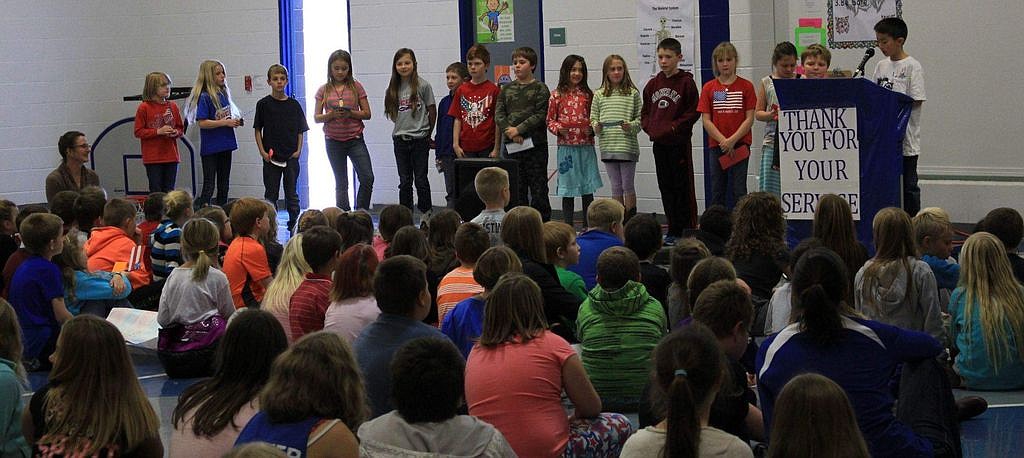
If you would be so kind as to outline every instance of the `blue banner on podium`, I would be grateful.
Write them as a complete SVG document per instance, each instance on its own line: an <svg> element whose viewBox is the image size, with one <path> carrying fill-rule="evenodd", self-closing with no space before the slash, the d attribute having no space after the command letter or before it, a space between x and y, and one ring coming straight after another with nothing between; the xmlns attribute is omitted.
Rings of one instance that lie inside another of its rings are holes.
<svg viewBox="0 0 1024 458"><path fill-rule="evenodd" d="M901 183L902 169L902 142L911 111L913 100L905 95L885 89L866 79L860 78L837 78L833 79L809 79L775 80L774 84L781 110L796 110L846 108L856 108L856 124L859 147L859 206L860 220L855 222L859 238L873 254L872 220L880 209L892 206L900 206L902 193ZM812 221L788 219L787 241L791 247L812 234ZM780 157L784 162L786 153L780 149ZM783 195L788 191L783 187Z"/></svg>

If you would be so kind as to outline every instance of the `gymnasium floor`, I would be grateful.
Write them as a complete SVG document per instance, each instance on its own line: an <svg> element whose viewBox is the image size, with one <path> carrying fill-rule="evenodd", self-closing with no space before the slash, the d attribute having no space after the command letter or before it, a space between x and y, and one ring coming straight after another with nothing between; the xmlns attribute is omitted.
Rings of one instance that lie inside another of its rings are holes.
<svg viewBox="0 0 1024 458"><path fill-rule="evenodd" d="M956 397L975 394L986 398L990 405L989 410L978 417L961 424L964 458L1000 457L1015 456L1024 448L1024 391L999 393L987 392L972 392L956 391ZM172 428L170 419L179 394L196 380L171 380L166 377L154 352L146 350L130 349L138 376L145 391L161 420L161 435L166 450ZM46 373L31 373L29 379L33 390L43 385L46 380Z"/></svg>

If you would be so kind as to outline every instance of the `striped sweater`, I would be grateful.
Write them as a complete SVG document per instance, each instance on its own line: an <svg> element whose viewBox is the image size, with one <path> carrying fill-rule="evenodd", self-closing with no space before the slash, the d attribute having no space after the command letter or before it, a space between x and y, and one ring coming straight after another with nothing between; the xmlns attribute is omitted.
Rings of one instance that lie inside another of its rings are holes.
<svg viewBox="0 0 1024 458"><path fill-rule="evenodd" d="M648 382L651 368L650 353L667 331L667 319L660 303L648 294L643 284L635 281L630 281L616 291L605 291L603 287L598 286L591 290L580 308L577 320L577 335L580 341L582 362L597 392L606 403L612 399L627 402L639 401L644 385Z"/></svg>
<svg viewBox="0 0 1024 458"><path fill-rule="evenodd" d="M151 256L154 280L162 280L167 278L174 269L184 263L181 252L181 227L170 220L164 220L158 228L152 233L151 252Z"/></svg>
<svg viewBox="0 0 1024 458"><path fill-rule="evenodd" d="M635 88L631 88L631 92L628 96L615 91L609 96L604 96L604 89L600 88L594 92L593 101L591 109L591 126L596 127L599 123L602 127L598 138L599 148L602 160L625 161L637 162L639 154L637 135L640 129L642 101L640 94ZM621 122L627 122L630 126L629 132L625 132L621 127Z"/></svg>

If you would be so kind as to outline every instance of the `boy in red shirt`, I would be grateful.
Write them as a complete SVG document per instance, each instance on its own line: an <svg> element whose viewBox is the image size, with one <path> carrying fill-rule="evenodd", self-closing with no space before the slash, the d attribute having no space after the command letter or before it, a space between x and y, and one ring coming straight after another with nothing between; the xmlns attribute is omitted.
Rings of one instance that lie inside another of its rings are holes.
<svg viewBox="0 0 1024 458"><path fill-rule="evenodd" d="M489 51L482 44L475 44L467 50L466 58L471 80L463 83L455 91L448 115L455 118L453 128L453 148L458 158L468 157L473 158L491 157L495 159L498 155L500 136L494 118L496 103L500 90L496 84L487 79L487 72L490 62Z"/></svg>
<svg viewBox="0 0 1024 458"><path fill-rule="evenodd" d="M333 285L332 275L341 256L342 241L340 235L333 229L323 226L316 226L303 232L302 247L303 256L312 270L307 274L290 299L289 308L290 331L296 340L307 334L324 329L325 313L331 302L330 293Z"/></svg>
<svg viewBox="0 0 1024 458"><path fill-rule="evenodd" d="M267 215L267 208L262 201L246 196L234 202L231 209L230 221L236 236L232 241L225 255L222 269L229 281L233 300L236 310L245 307L254 308L258 307L272 279L272 275L264 247L257 239L269 226L269 219Z"/></svg>
<svg viewBox="0 0 1024 458"><path fill-rule="evenodd" d="M681 43L673 38L666 38L658 44L657 53L660 72L648 82L643 91L643 105L641 113L641 127L650 136L653 146L658 184L668 222L667 240L669 244L683 235L683 230L695 228L697 224L697 208L696 204L691 140L693 127L699 116L697 112L698 93L692 74L678 69L681 58Z"/></svg>
<svg viewBox="0 0 1024 458"><path fill-rule="evenodd" d="M738 55L735 47L730 42L721 42L713 51L713 69L717 77L703 85L697 109L702 115L703 124L711 151L709 168L712 185L711 198L707 205L721 205L732 208L746 192L747 171L752 138L751 131L756 103L756 92L751 82L737 75ZM720 160L724 155L729 160L742 159L723 170ZM727 193L732 195L731 202Z"/></svg>

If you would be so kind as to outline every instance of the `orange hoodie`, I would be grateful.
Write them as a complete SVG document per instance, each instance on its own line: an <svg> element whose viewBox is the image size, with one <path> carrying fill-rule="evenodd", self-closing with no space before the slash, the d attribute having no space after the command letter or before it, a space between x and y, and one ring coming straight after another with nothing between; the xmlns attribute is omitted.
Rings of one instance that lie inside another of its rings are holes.
<svg viewBox="0 0 1024 458"><path fill-rule="evenodd" d="M127 270L129 279L133 290L150 283L151 274L142 260L143 247L139 245L120 228L113 226L104 226L93 229L88 240L85 245L85 252L88 258L88 270L93 271L114 271L116 265L119 270Z"/></svg>

